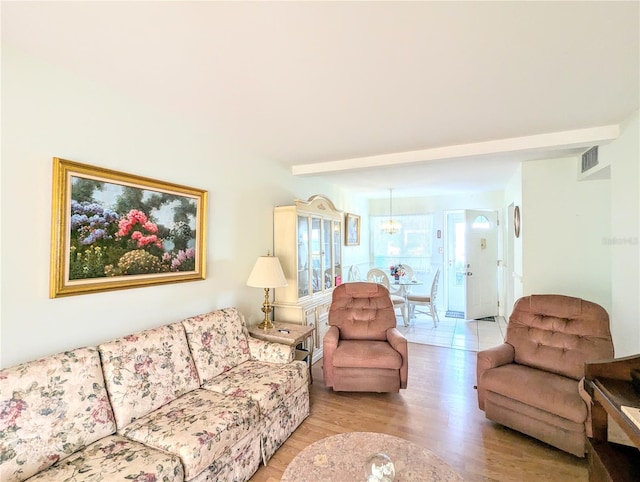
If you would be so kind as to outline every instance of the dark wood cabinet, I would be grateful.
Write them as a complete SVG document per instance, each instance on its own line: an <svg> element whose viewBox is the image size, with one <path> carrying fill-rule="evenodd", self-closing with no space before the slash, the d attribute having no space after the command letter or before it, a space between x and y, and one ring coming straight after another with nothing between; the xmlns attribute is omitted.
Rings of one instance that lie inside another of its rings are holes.
<svg viewBox="0 0 640 482"><path fill-rule="evenodd" d="M585 363L585 388L593 399L592 414L592 425L593 437L588 440L589 481L594 482L640 482L640 428L622 411L621 406L640 408L640 393L632 386L630 372L632 368L640 369L640 355L595 362ZM609 418L621 428L634 446L621 445L608 440L608 426Z"/></svg>

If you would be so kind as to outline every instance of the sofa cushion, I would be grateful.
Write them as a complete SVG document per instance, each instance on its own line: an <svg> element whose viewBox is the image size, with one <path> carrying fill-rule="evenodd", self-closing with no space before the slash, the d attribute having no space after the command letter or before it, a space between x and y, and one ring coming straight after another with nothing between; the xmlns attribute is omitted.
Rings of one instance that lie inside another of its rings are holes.
<svg viewBox="0 0 640 482"><path fill-rule="evenodd" d="M294 393L288 396L283 403L274 410L263 415L264 427L262 433L262 447L265 464L275 452L282 444L294 431L309 414L309 385L306 383Z"/></svg>
<svg viewBox="0 0 640 482"><path fill-rule="evenodd" d="M227 449L246 436L259 425L260 419L257 403L248 398L229 397L209 390L198 389L187 393L152 412L139 418L119 431L122 435L178 456L181 460L185 471L185 479L189 480L198 475L218 458L222 457Z"/></svg>
<svg viewBox="0 0 640 482"><path fill-rule="evenodd" d="M4 482L21 481L63 459L86 445L115 432L115 423L105 388L98 351L92 346L54 355L0 371L0 479Z"/></svg>
<svg viewBox="0 0 640 482"><path fill-rule="evenodd" d="M203 388L234 397L248 397L258 403L262 414L267 414L278 406L300 388L307 385L308 369L306 363L301 361L296 361L286 364L274 364L256 361L247 361L221 374L204 384Z"/></svg>
<svg viewBox="0 0 640 482"><path fill-rule="evenodd" d="M182 324L175 323L140 332L99 345L107 388L119 430L138 418L192 390L199 388L199 379L190 353Z"/></svg>
<svg viewBox="0 0 640 482"><path fill-rule="evenodd" d="M70 481L97 482L107 480L130 480L135 482L170 481L182 481L184 477L183 467L178 457L117 435L112 435L95 442L29 479L28 482L60 481Z"/></svg>
<svg viewBox="0 0 640 482"><path fill-rule="evenodd" d="M494 392L535 408L554 414L578 424L584 424L587 416L587 407L578 392L578 382L571 378L516 364L509 364L486 371L482 374L481 382L486 392Z"/></svg>
<svg viewBox="0 0 640 482"><path fill-rule="evenodd" d="M197 370L202 384L206 383L221 373L230 369L250 359L250 352L248 344L248 333L245 327L243 317L236 308L227 308L185 319L182 323L185 329L189 345L194 358Z"/></svg>
<svg viewBox="0 0 640 482"><path fill-rule="evenodd" d="M333 367L370 368L400 369L403 362L402 357L387 341L354 340L340 340L338 346L335 350L333 357Z"/></svg>

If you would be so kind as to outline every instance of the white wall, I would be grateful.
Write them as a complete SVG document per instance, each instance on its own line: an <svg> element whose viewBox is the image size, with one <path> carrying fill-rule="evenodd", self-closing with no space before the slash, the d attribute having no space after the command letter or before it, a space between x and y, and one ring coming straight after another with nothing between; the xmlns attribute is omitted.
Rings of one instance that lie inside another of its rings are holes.
<svg viewBox="0 0 640 482"><path fill-rule="evenodd" d="M523 273L522 258L523 260L522 247L522 242L526 227L521 222L520 229L520 236L516 238L514 230L513 211L517 205L522 210L522 166L519 166L517 170L507 184L504 193L504 210L506 217L503 229L505 242L504 265L504 314L507 320L511 313L514 302L519 298L523 296L523 288L522 283ZM508 251L510 242L512 245L513 259L508 260Z"/></svg>
<svg viewBox="0 0 640 482"><path fill-rule="evenodd" d="M331 185L313 179L295 178L285 168L228 144L213 132L206 131L106 88L3 46L2 55L2 151L1 182L2 234L0 264L2 272L0 365L4 367L60 351L98 343L142 329L174 321L213 309L236 305L252 323L261 319L262 290L246 287L246 279L256 259L273 247L273 206L320 193L329 196L339 208L348 196ZM209 191L207 280L52 299L48 298L52 169L52 157L58 157L203 189Z"/></svg>
<svg viewBox="0 0 640 482"><path fill-rule="evenodd" d="M640 206L640 138L639 112L635 113L624 125L620 137L612 143L601 147L599 151L599 158L611 160L611 225L610 238L605 241L610 252L612 284L611 289L612 305L610 313L611 317L611 327L617 357L640 353L640 244L639 240Z"/></svg>
<svg viewBox="0 0 640 482"><path fill-rule="evenodd" d="M611 260L609 248L601 241L610 235L610 181L602 180L577 182L577 158L557 159L524 163L522 167L522 210L521 214L523 238L522 252L523 256L523 294L553 293L579 297L598 303L611 312Z"/></svg>

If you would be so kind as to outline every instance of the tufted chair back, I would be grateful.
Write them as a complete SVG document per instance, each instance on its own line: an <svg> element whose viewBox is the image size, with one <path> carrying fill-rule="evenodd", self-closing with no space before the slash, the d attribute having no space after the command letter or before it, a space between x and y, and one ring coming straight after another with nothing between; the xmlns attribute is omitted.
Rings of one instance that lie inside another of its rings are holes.
<svg viewBox="0 0 640 482"><path fill-rule="evenodd" d="M391 301L388 289L382 285L370 282L355 282L343 284L335 288L329 313L329 325L338 327L341 340L372 340L387 341L387 329L396 327L396 319L393 305Z"/></svg>
<svg viewBox="0 0 640 482"><path fill-rule="evenodd" d="M509 320L505 341L514 347L515 356L514 361L519 364L541 369L578 380L584 376L584 364L587 360L613 358L613 347L607 312L599 305L582 299L561 295L532 295L518 299Z"/></svg>

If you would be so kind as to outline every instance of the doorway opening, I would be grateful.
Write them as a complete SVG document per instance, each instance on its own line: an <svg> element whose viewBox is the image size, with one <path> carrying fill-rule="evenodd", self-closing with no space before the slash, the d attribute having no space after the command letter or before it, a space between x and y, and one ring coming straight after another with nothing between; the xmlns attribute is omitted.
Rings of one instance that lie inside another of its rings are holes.
<svg viewBox="0 0 640 482"><path fill-rule="evenodd" d="M445 264L444 277L446 316L468 320L487 319L498 316L498 229L497 212L478 210L445 211Z"/></svg>

